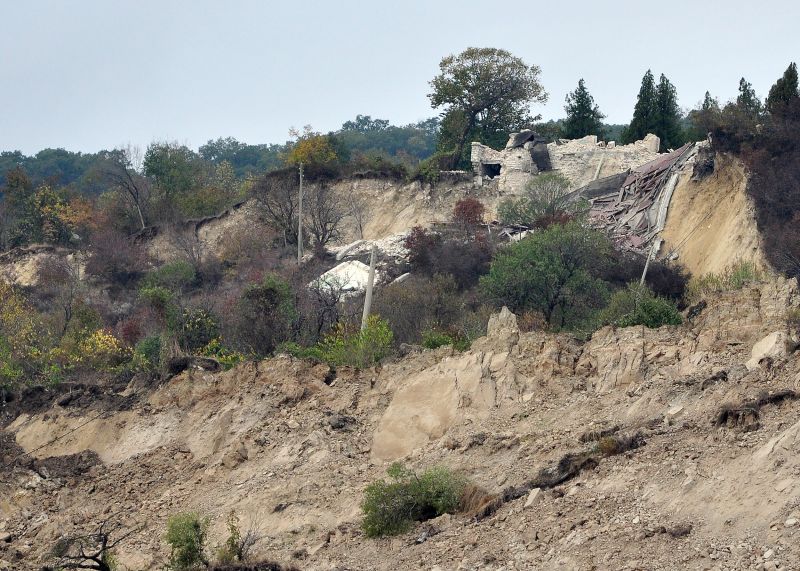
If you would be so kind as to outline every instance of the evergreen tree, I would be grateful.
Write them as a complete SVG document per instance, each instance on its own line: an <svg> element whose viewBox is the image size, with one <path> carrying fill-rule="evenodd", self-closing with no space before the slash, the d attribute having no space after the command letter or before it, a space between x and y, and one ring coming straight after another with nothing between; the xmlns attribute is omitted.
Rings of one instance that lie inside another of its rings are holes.
<svg viewBox="0 0 800 571"><path fill-rule="evenodd" d="M749 115L753 117L756 117L762 113L762 105L751 84L742 76L739 83L739 94L737 97L736 102L737 106Z"/></svg>
<svg viewBox="0 0 800 571"><path fill-rule="evenodd" d="M604 132L602 120L606 117L600 111L593 98L586 88L584 80L581 78L575 91L567 94L565 110L567 114L563 129L563 137L571 139L575 139L594 134L603 139Z"/></svg>
<svg viewBox="0 0 800 571"><path fill-rule="evenodd" d="M703 102L701 106L701 111L710 111L719 110L719 102L717 98L712 97L708 91L706 91Z"/></svg>
<svg viewBox="0 0 800 571"><path fill-rule="evenodd" d="M709 132L713 129L720 111L720 107L718 99L713 97L706 91L703 102L697 107L691 110L687 115L687 121L688 125L685 135L686 140L697 141L705 140Z"/></svg>
<svg viewBox="0 0 800 571"><path fill-rule="evenodd" d="M643 138L648 133L653 131L655 126L656 104L656 88L654 78L652 72L648 69L643 78L634 111L633 117L630 124L623 132L622 139L622 143L627 144Z"/></svg>
<svg viewBox="0 0 800 571"><path fill-rule="evenodd" d="M792 62L785 71L783 75L770 89L766 102L767 111L774 112L778 106L788 102L792 99L800 96L798 89L798 75L796 63Z"/></svg>
<svg viewBox="0 0 800 571"><path fill-rule="evenodd" d="M656 89L656 103L655 107L654 132L661 139L661 150L678 148L684 141L684 135L680 126L681 114L677 101L677 94L674 85L667 79L665 75L661 74L659 83Z"/></svg>

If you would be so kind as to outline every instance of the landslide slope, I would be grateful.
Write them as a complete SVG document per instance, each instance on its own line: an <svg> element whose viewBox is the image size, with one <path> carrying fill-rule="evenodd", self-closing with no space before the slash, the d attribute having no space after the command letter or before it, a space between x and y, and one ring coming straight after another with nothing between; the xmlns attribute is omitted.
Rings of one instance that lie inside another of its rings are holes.
<svg viewBox="0 0 800 571"><path fill-rule="evenodd" d="M768 334L783 331L785 311L800 304L797 282L779 279L708 298L705 310L680 327L601 329L585 344L564 335L519 332L513 315L505 311L491 320L488 335L463 354L447 348L417 352L373 370L336 370L281 356L220 373L187 371L151 390L128 388L118 398L82 399L81 389L44 407L21 412L0 434L0 569L37 569L47 562L47 551L60 536L89 528L109 516L136 530L118 549L118 560L129 569L159 569L169 555L162 540L168 516L191 509L212 516L211 547L225 540L225 516L232 510L263 535L255 550L263 556L314 569L792 569L800 559L800 400L762 398L800 387L799 353L779 347L769 358L752 361L751 348ZM491 493L510 498L486 517L444 516L395 538L366 539L360 529L360 502L365 485L383 476L389 462L400 459L416 471L441 463L459 471ZM604 432L639 436L641 446L618 455L594 458L560 482L546 486L527 508L525 494L510 494L569 453L593 452L592 435ZM743 412L717 422L725 403L741 404L762 397L761 408L729 407Z"/></svg>

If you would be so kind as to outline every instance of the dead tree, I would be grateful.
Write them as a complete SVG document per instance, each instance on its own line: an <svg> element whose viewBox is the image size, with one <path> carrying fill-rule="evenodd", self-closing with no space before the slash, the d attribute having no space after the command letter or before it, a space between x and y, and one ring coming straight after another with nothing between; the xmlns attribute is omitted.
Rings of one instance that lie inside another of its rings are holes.
<svg viewBox="0 0 800 571"><path fill-rule="evenodd" d="M306 201L306 208L308 224L308 229L314 240L315 249L321 249L329 242L339 238L341 231L341 224L346 214L343 202L338 193L330 185L323 183L318 183L309 190Z"/></svg>
<svg viewBox="0 0 800 571"><path fill-rule="evenodd" d="M287 243L296 244L297 236L298 203L299 185L295 170L291 168L266 174L255 180L251 192L257 203L263 211L268 222L279 232L285 233Z"/></svg>
<svg viewBox="0 0 800 571"><path fill-rule="evenodd" d="M353 187L347 195L346 204L349 216L353 219L354 224L358 234L359 239L364 239L364 228L370 212L368 202L362 197L356 194L355 189Z"/></svg>
<svg viewBox="0 0 800 571"><path fill-rule="evenodd" d="M138 172L141 161L141 151L136 147L129 146L124 149L117 149L109 153L100 168L101 174L111 186L131 201L136 211L142 230L146 227L144 212L150 196L150 182Z"/></svg>
<svg viewBox="0 0 800 571"><path fill-rule="evenodd" d="M139 529L134 527L123 532L123 524L110 518L100 523L96 531L83 535L75 535L62 537L55 545L51 551L51 555L55 561L52 567L45 567L42 571L68 570L66 569L81 570L112 571L112 550Z"/></svg>

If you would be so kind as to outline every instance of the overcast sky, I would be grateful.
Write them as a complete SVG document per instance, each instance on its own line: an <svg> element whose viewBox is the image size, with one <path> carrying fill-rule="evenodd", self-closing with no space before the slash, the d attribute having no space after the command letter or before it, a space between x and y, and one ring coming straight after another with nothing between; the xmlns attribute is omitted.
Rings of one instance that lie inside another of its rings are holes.
<svg viewBox="0 0 800 571"><path fill-rule="evenodd" d="M582 76L609 122L623 123L629 120L642 76L649 67L657 77L662 72L676 85L681 107L693 107L707 90L724 100L735 96L739 78L744 74L762 98L791 61L800 60L800 3L796 0L728 1L676 0L661 2L619 0L555 2L536 1L408 0L245 1L93 0L0 2L0 150L20 150L29 155L49 146L91 152L130 143L145 146L153 140L175 140L195 148L213 138L229 135L247 143L284 142L291 126L309 125L326 132L361 113L403 124L434 116L426 95L441 58L470 46L503 48L542 69L541 81L551 97L548 104L532 108L546 119L563 117L564 98Z"/></svg>

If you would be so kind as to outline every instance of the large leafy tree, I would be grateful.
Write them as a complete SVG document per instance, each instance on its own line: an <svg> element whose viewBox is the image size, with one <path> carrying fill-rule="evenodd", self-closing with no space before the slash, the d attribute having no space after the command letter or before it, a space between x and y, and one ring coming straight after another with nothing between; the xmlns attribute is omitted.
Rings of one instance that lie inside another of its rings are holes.
<svg viewBox="0 0 800 571"><path fill-rule="evenodd" d="M575 91L567 94L565 110L567 114L563 127L563 137L572 139L594 134L601 138L605 135L602 120L606 117L600 110L585 85L584 79L581 78Z"/></svg>
<svg viewBox="0 0 800 571"><path fill-rule="evenodd" d="M536 118L531 117L529 106L532 102L544 103L547 99L547 94L539 81L540 70L539 66L528 66L524 61L505 50L492 48L468 48L459 54L446 56L440 63L440 73L430 83L432 91L429 95L432 107L443 109L439 146L440 151L452 152L457 165L468 162L467 145L472 138L491 146L502 146L509 132L517 131L530 125Z"/></svg>
<svg viewBox="0 0 800 571"><path fill-rule="evenodd" d="M796 63L792 62L785 71L782 77L771 87L766 102L766 107L772 114L781 106L800 96L800 91L798 91L798 73Z"/></svg>

